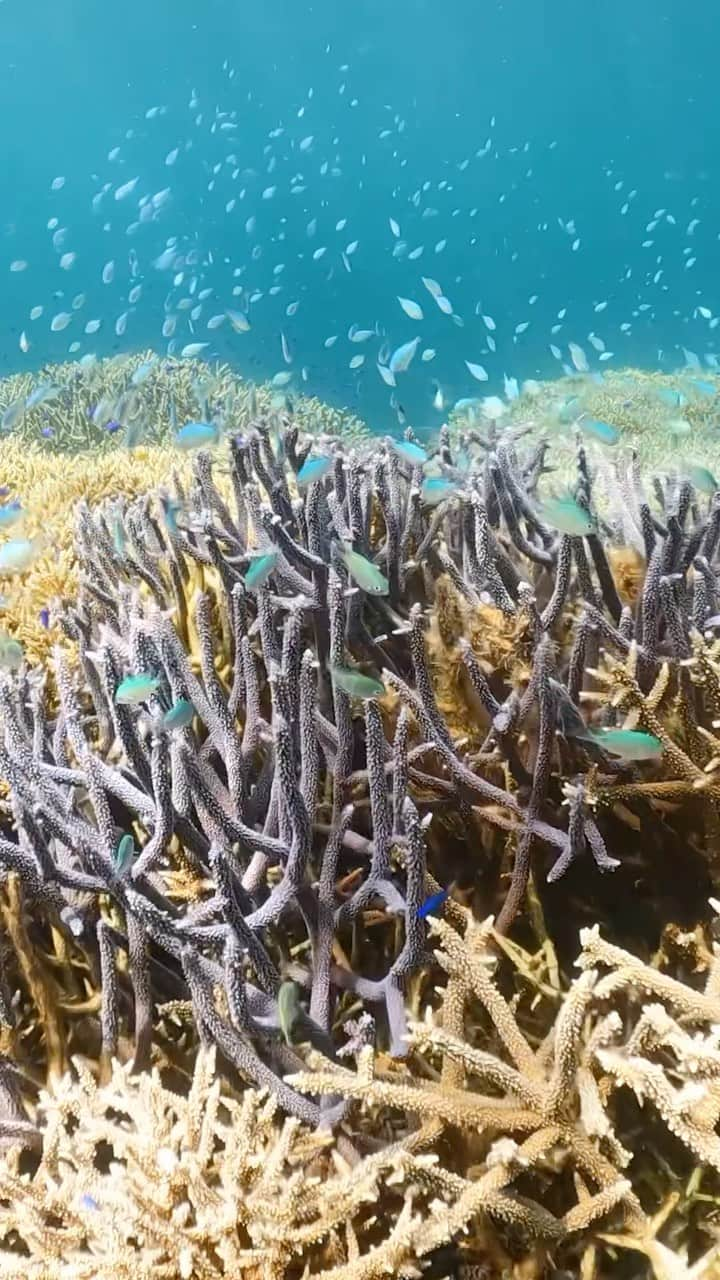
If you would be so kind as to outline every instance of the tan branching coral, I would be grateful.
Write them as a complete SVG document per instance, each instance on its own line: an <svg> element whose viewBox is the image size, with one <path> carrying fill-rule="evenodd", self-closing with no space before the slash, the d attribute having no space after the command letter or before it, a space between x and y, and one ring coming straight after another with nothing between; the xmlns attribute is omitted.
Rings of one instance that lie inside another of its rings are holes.
<svg viewBox="0 0 720 1280"><path fill-rule="evenodd" d="M356 1072L324 1067L292 1077L296 1086L309 1091L347 1096L363 1109L404 1114L410 1130L404 1144L415 1151L430 1147L442 1152L448 1171L445 1204L415 1232L414 1253L426 1256L486 1215L502 1230L537 1238L587 1277L611 1274L599 1268L603 1236L595 1232L611 1219L624 1228L611 1238L616 1246L644 1251L661 1276L720 1276L720 1265L706 1235L704 1268L685 1272L682 1251L700 1246L702 1216L692 1210L693 1193L662 1220L670 1245L655 1239L651 1214L660 1210L662 1184L677 1178L668 1167L674 1156L663 1156L665 1176L652 1169L652 1197L647 1190L649 1151L633 1151L635 1112L627 1108L627 1094L654 1110L672 1150L673 1140L702 1166L717 1195L720 1166L720 1139L715 1131L720 1113L720 1070L718 977L720 954L711 957L702 990L684 983L603 941L596 929L583 931L580 968L545 1035L524 1002L503 995L491 920L481 925L469 920L464 939L445 922L436 921L433 928L441 943L437 957L449 980L436 1010L411 1026L408 1063L404 1074L386 1072L368 1048L360 1053ZM381 1274L390 1264L387 1242L376 1254L340 1271L354 1280ZM667 1270L668 1256L675 1257L676 1271Z"/></svg>

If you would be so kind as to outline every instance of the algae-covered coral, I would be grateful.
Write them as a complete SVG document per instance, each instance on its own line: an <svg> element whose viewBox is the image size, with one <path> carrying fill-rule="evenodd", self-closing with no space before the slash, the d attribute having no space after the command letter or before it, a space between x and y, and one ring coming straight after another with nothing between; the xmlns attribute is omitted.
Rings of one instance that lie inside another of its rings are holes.
<svg viewBox="0 0 720 1280"><path fill-rule="evenodd" d="M250 1084L302 1127L283 1130L314 1151L304 1125L323 1134L322 1159L355 1172L336 1197L348 1229L316 1198L314 1154L271 1249L262 1208L240 1228L236 1195L214 1225L202 1216L226 1175L206 1165L176 1211L188 1236L169 1242L163 1221L113 1242L106 1266L201 1268L197 1274L234 1274L235 1251L262 1274L411 1272L424 1256L438 1265L468 1227L488 1275L551 1276L555 1258L588 1276L659 1274L664 1250L712 1265L712 1223L701 1224L697 1204L714 1203L714 960L693 930L707 919L717 871L720 672L717 567L720 507L697 477L674 467L652 474L621 452L613 464L593 442L576 441L570 491L553 493L546 442L524 424L488 433L446 428L434 445L305 434L288 408L251 415L228 408L227 442L179 469L151 450L152 467L115 497L115 472L144 464L134 453L108 453L110 482L76 507L72 568L58 585L51 659L0 677L0 772L4 780L1 1031L6 1077L0 1136L10 1149L4 1174L26 1217L27 1239L8 1230L4 1249L52 1268L65 1221L54 1244L36 1219L51 1184L96 1199L69 1171L89 1142L84 1179L104 1177L94 1132L133 1165L122 1186L136 1222L150 1159L132 1128L108 1129L92 1078L151 1107L142 1072L157 1068L152 1107L184 1108L163 1098L160 1079L186 1093L202 1046L215 1048L228 1117ZM692 971L667 980L652 957L672 924L691 931L696 965L710 973L704 998ZM628 1092L653 1098L660 1176L630 1165L626 1151L644 1122L625 1110ZM578 927L599 923L608 945L583 934L582 965L618 971L562 983L576 955ZM441 964L449 973L440 1028L419 1021ZM47 1123L62 1095L76 1119L65 1137ZM89 1227L71 1211L71 1247L83 1251ZM688 1156L701 1167L677 1211L666 1204L691 1175ZM291 1147L277 1130L276 1168L287 1171ZM137 1087L112 1065L118 1057L141 1074ZM697 1044L697 1081L687 1080L690 1041ZM628 995L628 971L653 1000ZM380 1200L371 1208L351 1194L360 1186ZM491 977L501 954L516 967ZM447 917L429 932L427 909ZM640 1249L629 1274L623 1250ZM292 1252L297 1231L309 1250Z"/></svg>

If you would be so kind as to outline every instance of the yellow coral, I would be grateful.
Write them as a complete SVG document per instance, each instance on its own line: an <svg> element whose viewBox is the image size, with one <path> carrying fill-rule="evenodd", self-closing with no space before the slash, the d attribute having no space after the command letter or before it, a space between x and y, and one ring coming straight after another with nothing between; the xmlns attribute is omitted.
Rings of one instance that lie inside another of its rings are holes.
<svg viewBox="0 0 720 1280"><path fill-rule="evenodd" d="M25 530L28 535L43 533L45 548L26 572L0 581L0 587L8 599L5 621L8 631L18 637L30 662L44 660L60 634L44 629L38 613L57 596L71 597L75 594L77 566L73 550L74 514L77 505L82 499L92 504L120 495L130 498L153 489L167 480L173 469L178 469L178 454L167 447L147 446L131 451L120 448L101 454L89 452L76 455L69 464L67 457L49 453L38 445L29 445L14 437L3 444L3 479L27 511ZM187 469L187 461L180 460L179 471Z"/></svg>

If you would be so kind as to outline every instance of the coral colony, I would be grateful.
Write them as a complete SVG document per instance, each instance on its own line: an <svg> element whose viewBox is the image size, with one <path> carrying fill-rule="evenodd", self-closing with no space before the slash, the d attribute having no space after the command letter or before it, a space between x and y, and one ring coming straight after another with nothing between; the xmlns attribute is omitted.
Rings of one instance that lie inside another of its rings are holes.
<svg viewBox="0 0 720 1280"><path fill-rule="evenodd" d="M570 428L570 461L556 471L546 437L521 422L457 421L434 442L377 440L295 420L293 410L246 398L209 440L196 406L174 428L185 433L165 471L76 505L72 566L53 598L34 601L48 656L29 663L12 633L1 651L0 1275L42 1277L334 1277L430 1276L706 1279L720 1274L720 973L714 919L720 840L719 496L699 463L653 471L597 431ZM9 592L33 568L33 533L8 528L0 555ZM137 459L115 441L112 455L131 471Z"/></svg>

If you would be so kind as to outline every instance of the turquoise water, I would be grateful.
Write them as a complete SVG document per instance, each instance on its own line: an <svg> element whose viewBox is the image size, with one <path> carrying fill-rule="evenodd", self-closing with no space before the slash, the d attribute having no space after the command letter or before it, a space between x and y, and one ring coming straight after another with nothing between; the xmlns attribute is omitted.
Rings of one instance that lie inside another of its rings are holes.
<svg viewBox="0 0 720 1280"><path fill-rule="evenodd" d="M219 1L109 5L83 0L67 4L0 2L3 213L0 228L4 372L148 347L177 354L194 342L255 380L290 373L289 393L307 391L357 411L381 431L406 418L421 431L437 424L457 397L504 393L504 378L554 377L569 360L568 342L579 344L596 371L631 364L671 369L685 364L682 347L715 359L720 199L715 73L719 29L711 5L638 2L583 6L562 0L481 4L463 0L300 4L265 0L255 6ZM418 336L416 357L390 388L376 365ZM441 310L422 277L437 281L452 311ZM226 311L246 314L250 332L236 333ZM420 305L422 321L404 314L398 296ZM374 332L366 342L349 341L352 325ZM53 333L51 319L64 311L68 327ZM484 368L488 381L477 382L465 362ZM161 334L168 315L177 318L173 336ZM107 262L115 263L112 283L101 280ZM136 178L136 186L119 201L115 193Z"/></svg>

